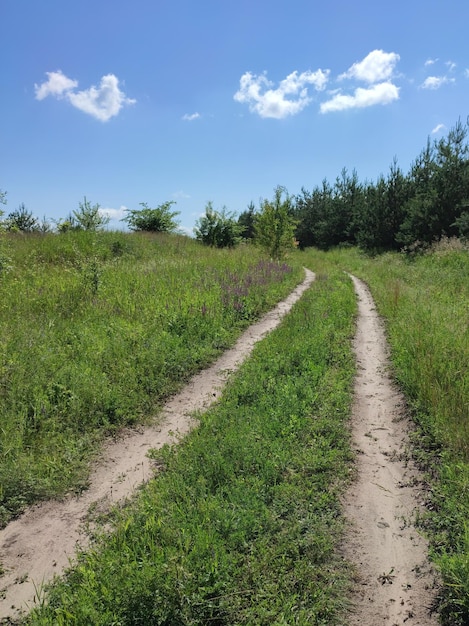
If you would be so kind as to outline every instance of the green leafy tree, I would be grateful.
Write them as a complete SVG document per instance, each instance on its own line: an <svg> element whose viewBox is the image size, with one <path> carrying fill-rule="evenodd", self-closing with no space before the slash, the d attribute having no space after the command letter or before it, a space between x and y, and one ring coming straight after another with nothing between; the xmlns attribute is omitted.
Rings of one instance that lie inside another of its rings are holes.
<svg viewBox="0 0 469 626"><path fill-rule="evenodd" d="M32 212L25 207L24 203L21 203L18 208L10 213L9 214L6 220L6 230L13 232L22 232L27 233L39 231L39 222Z"/></svg>
<svg viewBox="0 0 469 626"><path fill-rule="evenodd" d="M273 201L263 200L261 203L260 212L256 215L255 224L255 240L258 245L265 250L271 258L278 260L284 256L288 251L296 246L295 233L297 222L293 215L294 211L293 202L291 198L283 187L279 186L275 189L275 193Z"/></svg>
<svg viewBox="0 0 469 626"><path fill-rule="evenodd" d="M58 233L64 233L75 230L79 229L74 216L72 212L69 212L68 216L64 219L60 218L59 220L53 220L55 224Z"/></svg>
<svg viewBox="0 0 469 626"><path fill-rule="evenodd" d="M79 209L73 212L71 217L68 221L70 226L69 230L75 230L96 231L101 230L109 223L110 218L100 212L100 205L98 204L92 205L84 196L84 201L79 203Z"/></svg>
<svg viewBox="0 0 469 626"><path fill-rule="evenodd" d="M255 203L251 202L245 211L241 213L238 219L238 224L240 227L240 233L243 238L250 240L254 238L255 232L254 226L256 209L254 204Z"/></svg>
<svg viewBox="0 0 469 626"><path fill-rule="evenodd" d="M225 206L220 212L213 208L213 203L209 201L206 206L205 215L197 220L194 232L197 240L201 241L203 244L218 248L233 247L237 245L240 241L241 228L232 213L228 213Z"/></svg>
<svg viewBox="0 0 469 626"><path fill-rule="evenodd" d="M123 219L128 225L131 230L136 231L163 232L172 232L176 230L179 224L174 218L181 213L176 211L171 211L171 206L176 203L173 201L167 201L155 208L151 208L145 203L139 203L144 208L133 210L128 210L126 215Z"/></svg>

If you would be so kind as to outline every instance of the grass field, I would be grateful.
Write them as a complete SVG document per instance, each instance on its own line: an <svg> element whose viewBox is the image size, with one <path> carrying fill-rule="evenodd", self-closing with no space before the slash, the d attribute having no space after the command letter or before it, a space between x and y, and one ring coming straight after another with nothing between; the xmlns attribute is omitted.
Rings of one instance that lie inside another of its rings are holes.
<svg viewBox="0 0 469 626"><path fill-rule="evenodd" d="M301 270L264 261L254 248L247 255L243 249L219 251L201 246L187 237L110 233L75 232L57 236L10 236L5 242L12 269L0 276L0 525L32 501L81 489L86 482L86 466L100 438L122 427L144 421L157 412L162 400L231 343L240 330L285 295L301 280Z"/></svg>
<svg viewBox="0 0 469 626"><path fill-rule="evenodd" d="M268 264L252 248L229 251L208 250L184 239L106 233L99 238L38 240L12 239L9 243L13 269L0 281L0 376L3 521L29 501L83 485L87 460L100 436L153 415L164 397L233 341L240 328L287 293L301 278L302 265L316 272L317 280L277 330L261 343L233 379L218 405L200 418L200 426L178 448L164 450L157 458L163 469L128 509L113 512L105 521L115 529L109 536L98 536L92 549L79 557L78 565L50 591L48 604L25 619L28 624L149 624L174 625L291 624L344 625L350 572L337 551L342 525L339 495L348 483L351 459L348 425L354 369L351 346L356 308L352 286L344 269L367 281L387 328L394 376L405 393L417 430L414 438L415 454L428 477L427 512L419 522L430 541L432 558L442 573L441 622L447 626L469 624L469 255L449 243L413 260L394 253L370 259L353 249L295 252L288 267Z"/></svg>
<svg viewBox="0 0 469 626"><path fill-rule="evenodd" d="M114 533L98 540L94 549L81 556L78 566L50 595L49 604L30 618L30 624L304 624L342 624L347 588L347 567L334 549L342 527L338 497L349 476L350 455L347 425L354 368L350 345L355 309L353 286L343 273L334 269L327 277L324 273L278 329L262 342L232 381L219 404L201 417L200 426L181 445L157 454L164 471L153 480L131 508L114 515Z"/></svg>

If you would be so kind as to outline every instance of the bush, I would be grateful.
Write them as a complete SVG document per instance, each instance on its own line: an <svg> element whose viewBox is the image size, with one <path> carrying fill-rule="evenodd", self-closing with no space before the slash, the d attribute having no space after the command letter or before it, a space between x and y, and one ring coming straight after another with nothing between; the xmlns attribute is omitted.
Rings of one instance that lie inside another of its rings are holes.
<svg viewBox="0 0 469 626"><path fill-rule="evenodd" d="M240 241L241 227L235 219L233 214L227 213L225 206L220 212L213 209L212 202L208 202L205 211L205 215L198 220L194 229L196 239L207 245L218 248L233 247L237 245Z"/></svg>
<svg viewBox="0 0 469 626"><path fill-rule="evenodd" d="M261 204L261 210L255 219L255 239L257 244L266 251L272 259L279 260L290 249L295 248L295 230L298 222L292 217L292 199L286 194L285 200L282 200L282 196L285 191L285 188L278 186L275 191L275 197L273 201L264 200Z"/></svg>
<svg viewBox="0 0 469 626"><path fill-rule="evenodd" d="M140 210L128 210L128 214L123 219L128 225L131 230L136 231L159 232L171 232L177 229L178 223L174 219L180 212L173 212L169 209L176 202L172 201L167 201L155 208L151 208L145 203L139 203L144 208Z"/></svg>

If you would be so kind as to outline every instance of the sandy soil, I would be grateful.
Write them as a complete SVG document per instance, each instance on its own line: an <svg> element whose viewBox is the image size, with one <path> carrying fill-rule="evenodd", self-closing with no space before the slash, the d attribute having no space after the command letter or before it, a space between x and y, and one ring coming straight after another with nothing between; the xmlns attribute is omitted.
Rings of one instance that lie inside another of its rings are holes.
<svg viewBox="0 0 469 626"><path fill-rule="evenodd" d="M406 416L403 398L396 390L387 372L387 352L385 336L370 294L364 283L352 277L358 297L359 311L356 336L354 344L358 369L355 386L355 399L352 420L352 434L357 454L357 478L346 497L344 505L345 513L351 523L344 547L344 556L356 565L356 580L355 607L349 621L350 626L394 626L398 625L429 626L438 624L437 616L431 613L436 594L436 579L427 559L428 546L413 524L418 507L422 502L421 479L408 454L408 433L410 425Z"/></svg>
<svg viewBox="0 0 469 626"><path fill-rule="evenodd" d="M7 618L14 619L37 603L42 586L64 570L73 558L77 546L86 547L88 540L86 525L90 511L103 511L131 496L137 488L151 478L153 471L151 462L146 455L150 449L157 449L167 443L174 443L196 425L196 420L190 418L192 413L205 409L217 399L230 374L236 370L249 354L256 343L277 326L282 318L310 285L315 278L312 272L305 270L305 280L288 297L258 322L247 329L233 348L224 353L212 366L195 376L183 390L166 404L159 418L159 425L137 432L128 433L119 440L111 442L104 448L101 458L91 474L89 489L78 497L70 497L61 502L50 501L34 506L0 532L1 561L6 573L0 580L0 620Z"/></svg>

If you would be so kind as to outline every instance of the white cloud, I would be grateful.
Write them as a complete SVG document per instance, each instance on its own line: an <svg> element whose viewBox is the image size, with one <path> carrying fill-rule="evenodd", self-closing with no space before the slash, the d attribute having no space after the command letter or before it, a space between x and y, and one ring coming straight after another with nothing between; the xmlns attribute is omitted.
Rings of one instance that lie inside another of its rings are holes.
<svg viewBox="0 0 469 626"><path fill-rule="evenodd" d="M194 237L194 227L180 226L179 226L177 230L177 232L190 237Z"/></svg>
<svg viewBox="0 0 469 626"><path fill-rule="evenodd" d="M64 93L68 92L78 86L78 82L65 76L59 69L57 72L46 72L48 80L40 85L35 84L36 99L41 100L50 95L55 96L60 99Z"/></svg>
<svg viewBox="0 0 469 626"><path fill-rule="evenodd" d="M437 90L445 84L450 83L454 83L455 80L446 76L430 76L425 79L420 88L427 89Z"/></svg>
<svg viewBox="0 0 469 626"><path fill-rule="evenodd" d="M99 211L100 214L110 218L112 220L120 220L125 217L127 209L123 204L119 209L109 208L100 208Z"/></svg>
<svg viewBox="0 0 469 626"><path fill-rule="evenodd" d="M134 104L136 100L128 98L125 95L119 88L119 81L117 77L111 73L102 77L99 88L93 86L86 90L75 93L69 92L68 97L73 106L103 122L107 121L112 117L117 115L125 104Z"/></svg>
<svg viewBox="0 0 469 626"><path fill-rule="evenodd" d="M312 85L317 91L323 90L328 80L329 70L324 71L320 69L315 72L307 71L299 74L296 70L281 81L276 89L272 89L273 83L267 79L266 75L257 76L248 71L240 78L240 89L235 93L234 98L237 102L248 104L250 111L258 114L262 117L280 119L299 113L311 102L308 92L308 86Z"/></svg>
<svg viewBox="0 0 469 626"><path fill-rule="evenodd" d="M35 84L36 98L41 100L50 95L60 99L65 97L73 106L99 120L105 122L119 113L123 106L136 103L136 100L128 98L119 88L119 80L115 75L109 74L102 77L99 87L93 86L86 90L80 91L73 91L78 85L77 81L68 78L60 71L47 73L49 80L39 86Z"/></svg>
<svg viewBox="0 0 469 626"><path fill-rule="evenodd" d="M183 120L188 121L192 121L200 118L202 116L197 112L196 112L192 114L185 114L182 118Z"/></svg>
<svg viewBox="0 0 469 626"><path fill-rule="evenodd" d="M431 134L436 134L445 129L446 127L444 124L440 123L431 131Z"/></svg>
<svg viewBox="0 0 469 626"><path fill-rule="evenodd" d="M436 90L440 88L444 85L456 82L455 78L451 77L451 74L454 74L457 64L450 60L443 63L447 68L447 72L442 75L436 75L428 76L420 86L421 88L426 89Z"/></svg>
<svg viewBox="0 0 469 626"><path fill-rule="evenodd" d="M465 72L464 73L466 78L469 78L469 69L465 69Z"/></svg>
<svg viewBox="0 0 469 626"><path fill-rule="evenodd" d="M381 50L374 50L367 55L362 61L354 63L347 71L339 76L339 80L347 78L354 78L371 84L386 80L391 78L396 65L400 58L399 54L393 52L388 53Z"/></svg>
<svg viewBox="0 0 469 626"><path fill-rule="evenodd" d="M333 98L321 104L320 109L321 113L325 113L355 108L363 108L373 106L379 104L385 105L399 99L399 88L391 82L384 82L372 86L368 88L357 88L353 95L336 94Z"/></svg>
<svg viewBox="0 0 469 626"><path fill-rule="evenodd" d="M428 59L426 60L424 65L427 67L432 65L436 63L439 59L437 58L435 59Z"/></svg>

